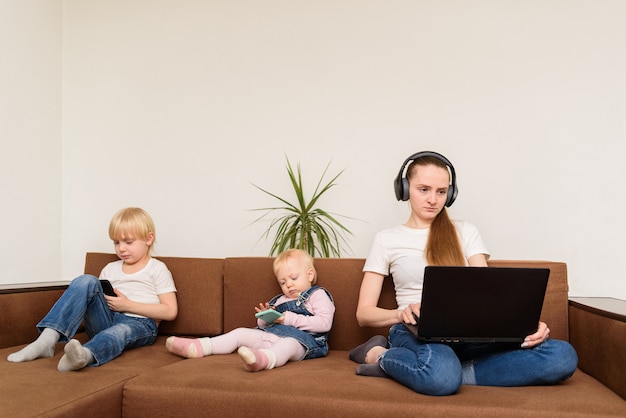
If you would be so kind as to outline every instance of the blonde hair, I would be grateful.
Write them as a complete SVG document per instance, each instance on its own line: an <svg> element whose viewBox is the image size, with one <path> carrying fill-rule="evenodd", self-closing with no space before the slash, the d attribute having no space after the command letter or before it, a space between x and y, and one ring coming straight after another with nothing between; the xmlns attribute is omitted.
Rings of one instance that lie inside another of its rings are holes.
<svg viewBox="0 0 626 418"><path fill-rule="evenodd" d="M286 263L289 259L296 258L300 259L300 261L304 263L307 269L313 269L314 275L313 279L311 283L313 286L316 282L317 278L317 273L314 266L314 259L306 251L299 249L287 249L281 253L274 259L273 266L274 273L277 274L279 269L282 264Z"/></svg>
<svg viewBox="0 0 626 418"><path fill-rule="evenodd" d="M462 266L466 265L466 260L464 256L456 227L448 215L445 206L431 224L426 246L424 252L426 260L429 265L452 266ZM415 174L419 166L433 165L444 169L449 173L447 165L442 161L437 158L428 156L419 158L415 160L409 165L406 176L409 181Z"/></svg>
<svg viewBox="0 0 626 418"><path fill-rule="evenodd" d="M147 212L140 208L129 207L122 209L115 214L111 220L109 226L109 236L111 240L118 241L126 237L131 236L137 239L143 240L147 240L151 232L154 238L148 249L149 254L156 239L154 223L151 217Z"/></svg>

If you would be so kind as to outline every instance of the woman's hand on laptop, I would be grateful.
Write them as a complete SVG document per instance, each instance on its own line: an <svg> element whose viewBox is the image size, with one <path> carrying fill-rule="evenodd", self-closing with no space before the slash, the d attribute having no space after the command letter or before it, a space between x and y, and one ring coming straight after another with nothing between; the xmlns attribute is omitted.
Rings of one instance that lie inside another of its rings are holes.
<svg viewBox="0 0 626 418"><path fill-rule="evenodd" d="M400 320L405 323L416 325L417 323L414 315L418 317L420 316L420 312L421 304L417 303L418 304L410 304L404 309L400 313Z"/></svg>
<svg viewBox="0 0 626 418"><path fill-rule="evenodd" d="M521 346L523 348L531 348L540 344L548 339L550 331L546 323L540 321L537 331L534 334L527 336Z"/></svg>

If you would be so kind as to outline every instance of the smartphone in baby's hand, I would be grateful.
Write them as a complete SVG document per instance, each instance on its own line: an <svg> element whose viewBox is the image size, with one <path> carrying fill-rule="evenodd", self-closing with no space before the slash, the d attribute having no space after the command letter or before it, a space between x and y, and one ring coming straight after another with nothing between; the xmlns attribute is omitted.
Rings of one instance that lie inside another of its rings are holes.
<svg viewBox="0 0 626 418"><path fill-rule="evenodd" d="M281 313L273 309L268 309L255 313L255 317L263 320L268 323L272 323L278 318L283 315Z"/></svg>
<svg viewBox="0 0 626 418"><path fill-rule="evenodd" d="M100 283L102 287L105 294L105 295L115 297L117 297L111 284L108 280L100 280Z"/></svg>

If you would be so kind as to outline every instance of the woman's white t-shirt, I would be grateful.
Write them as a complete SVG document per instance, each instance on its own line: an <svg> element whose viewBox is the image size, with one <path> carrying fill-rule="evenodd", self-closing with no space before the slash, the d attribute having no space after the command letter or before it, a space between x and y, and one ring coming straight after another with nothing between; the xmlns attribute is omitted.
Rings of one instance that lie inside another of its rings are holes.
<svg viewBox="0 0 626 418"><path fill-rule="evenodd" d="M376 236L362 271L378 273L386 276L391 275L393 279L398 309L404 309L409 303L417 303L421 302L424 270L427 264L424 255L424 251L430 229L416 229L401 225L379 232ZM477 254L485 254L488 259L490 255L483 242L478 230L474 225L463 221L454 221L455 225L460 238L462 249L466 259Z"/></svg>

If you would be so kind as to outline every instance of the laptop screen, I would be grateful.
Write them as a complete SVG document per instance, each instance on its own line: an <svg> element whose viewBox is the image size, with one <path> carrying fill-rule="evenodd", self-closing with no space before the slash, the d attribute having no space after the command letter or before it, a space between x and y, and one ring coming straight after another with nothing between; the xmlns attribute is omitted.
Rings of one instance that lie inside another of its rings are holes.
<svg viewBox="0 0 626 418"><path fill-rule="evenodd" d="M522 342L526 336L536 332L541 312L549 275L549 269L543 268L475 267L457 267L427 266L425 272L418 331L417 337L423 340L435 342Z"/></svg>

